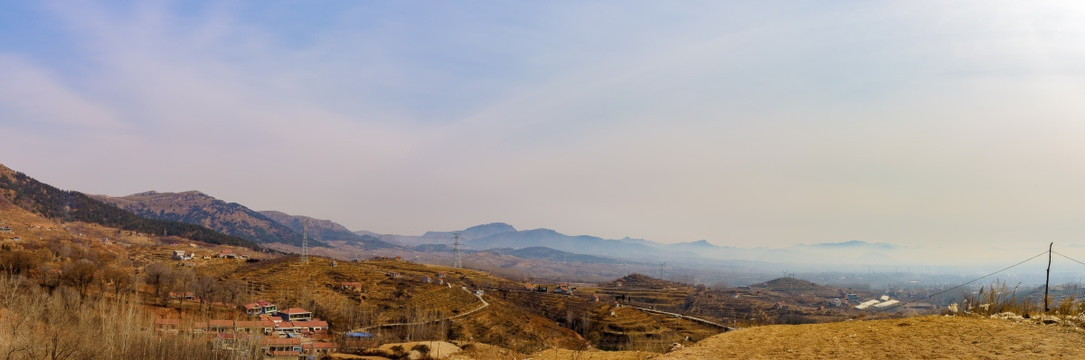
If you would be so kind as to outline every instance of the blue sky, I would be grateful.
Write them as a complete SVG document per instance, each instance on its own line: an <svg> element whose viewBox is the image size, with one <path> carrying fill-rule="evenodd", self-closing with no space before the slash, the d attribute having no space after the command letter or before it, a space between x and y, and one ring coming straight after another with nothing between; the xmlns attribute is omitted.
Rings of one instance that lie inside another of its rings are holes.
<svg viewBox="0 0 1085 360"><path fill-rule="evenodd" d="M1085 27L1079 26L1085 7L1074 2L924 1L894 2L282 2L4 2L0 8L0 162L63 188L114 195L139 192L199 190L230 202L335 220L352 228L409 235L503 220L521 228L546 227L573 234L640 237L663 242L706 240L720 245L767 246L858 240L936 247L955 246L993 250L1042 248L1049 240L1077 245L1085 227L1085 166L1079 158L1085 147Z"/></svg>

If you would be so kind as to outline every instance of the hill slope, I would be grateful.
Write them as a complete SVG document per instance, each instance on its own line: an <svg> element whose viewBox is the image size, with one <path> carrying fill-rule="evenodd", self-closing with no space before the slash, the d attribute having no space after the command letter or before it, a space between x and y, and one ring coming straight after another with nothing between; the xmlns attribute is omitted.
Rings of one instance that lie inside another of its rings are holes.
<svg viewBox="0 0 1085 360"><path fill-rule="evenodd" d="M238 237L222 234L201 226L172 221L144 218L76 191L65 191L38 181L20 172L16 172L0 164L0 195L15 205L19 207L47 218L62 221L77 221L98 224L108 227L153 234L166 233L204 242L251 247L257 247L253 242Z"/></svg>
<svg viewBox="0 0 1085 360"><path fill-rule="evenodd" d="M162 193L150 191L121 197L96 196L98 199L143 217L161 220L174 221L203 226L225 234L243 238L256 243L282 243L300 246L302 242L301 234L257 212L237 203L228 203L197 191L192 191L177 193ZM310 246L328 246L324 242L310 241Z"/></svg>
<svg viewBox="0 0 1085 360"><path fill-rule="evenodd" d="M913 318L870 321L857 321L804 325L778 325L747 328L710 337L688 348L664 355L661 359L697 359L720 358L763 359L892 359L898 358L937 359L953 358L970 359L1075 358L1085 358L1085 349L1079 345L1085 340L1085 332L1075 326L1047 326L1034 323L994 319L965 317L926 316Z"/></svg>

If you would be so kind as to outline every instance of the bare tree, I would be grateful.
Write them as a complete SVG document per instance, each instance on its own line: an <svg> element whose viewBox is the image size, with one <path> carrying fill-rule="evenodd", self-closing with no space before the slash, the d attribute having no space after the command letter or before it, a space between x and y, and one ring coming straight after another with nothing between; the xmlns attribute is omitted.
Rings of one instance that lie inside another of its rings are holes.
<svg viewBox="0 0 1085 360"><path fill-rule="evenodd" d="M197 276L191 269L185 268L174 271L175 277L173 291L181 293L181 296L178 296L178 308L180 308L185 297L183 293L193 290L191 289L196 280Z"/></svg>
<svg viewBox="0 0 1085 360"><path fill-rule="evenodd" d="M90 284L94 281L97 270L97 266L89 260L84 259L66 264L62 267L61 279L63 283L75 287L79 292L80 296L85 297L87 294L87 290Z"/></svg>
<svg viewBox="0 0 1085 360"><path fill-rule="evenodd" d="M163 306L167 305L166 302L169 299L168 294L174 286L175 278L173 270L167 265L160 263L155 263L149 265L144 268L144 282L152 286L154 293L154 297L162 300Z"/></svg>
<svg viewBox="0 0 1085 360"><path fill-rule="evenodd" d="M193 291L196 297L198 297L200 302L200 308L202 309L205 302L208 303L208 311L210 308L210 300L218 295L221 290L219 282L215 279L211 277L199 277L192 286Z"/></svg>

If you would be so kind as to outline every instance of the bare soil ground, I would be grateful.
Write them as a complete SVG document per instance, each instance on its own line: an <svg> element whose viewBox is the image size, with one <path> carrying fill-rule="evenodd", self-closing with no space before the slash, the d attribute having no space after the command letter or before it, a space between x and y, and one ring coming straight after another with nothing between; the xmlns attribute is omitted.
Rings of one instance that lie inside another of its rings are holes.
<svg viewBox="0 0 1085 360"><path fill-rule="evenodd" d="M1042 325L1037 323L972 317L925 316L912 318L802 325L776 325L742 329L708 338L688 348L663 355L660 359L696 359L719 358L761 359L991 359L1054 358L1077 359L1085 358L1085 330L1077 326L1063 325Z"/></svg>

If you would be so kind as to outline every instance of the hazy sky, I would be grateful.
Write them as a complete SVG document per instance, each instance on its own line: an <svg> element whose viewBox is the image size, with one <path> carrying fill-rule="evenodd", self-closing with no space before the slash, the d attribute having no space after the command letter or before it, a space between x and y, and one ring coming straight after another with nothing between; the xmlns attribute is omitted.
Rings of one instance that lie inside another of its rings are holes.
<svg viewBox="0 0 1085 360"><path fill-rule="evenodd" d="M355 229L411 235L503 220L520 228L548 227L567 233L673 242L705 239L719 245L772 246L853 240L910 245L1043 250L1049 241L1085 249L1085 152L1085 2L986 1L944 1L763 1L307 2L70 2L0 1L0 163L62 188L117 196L143 191L200 191L259 210L272 209L334 220Z"/></svg>

